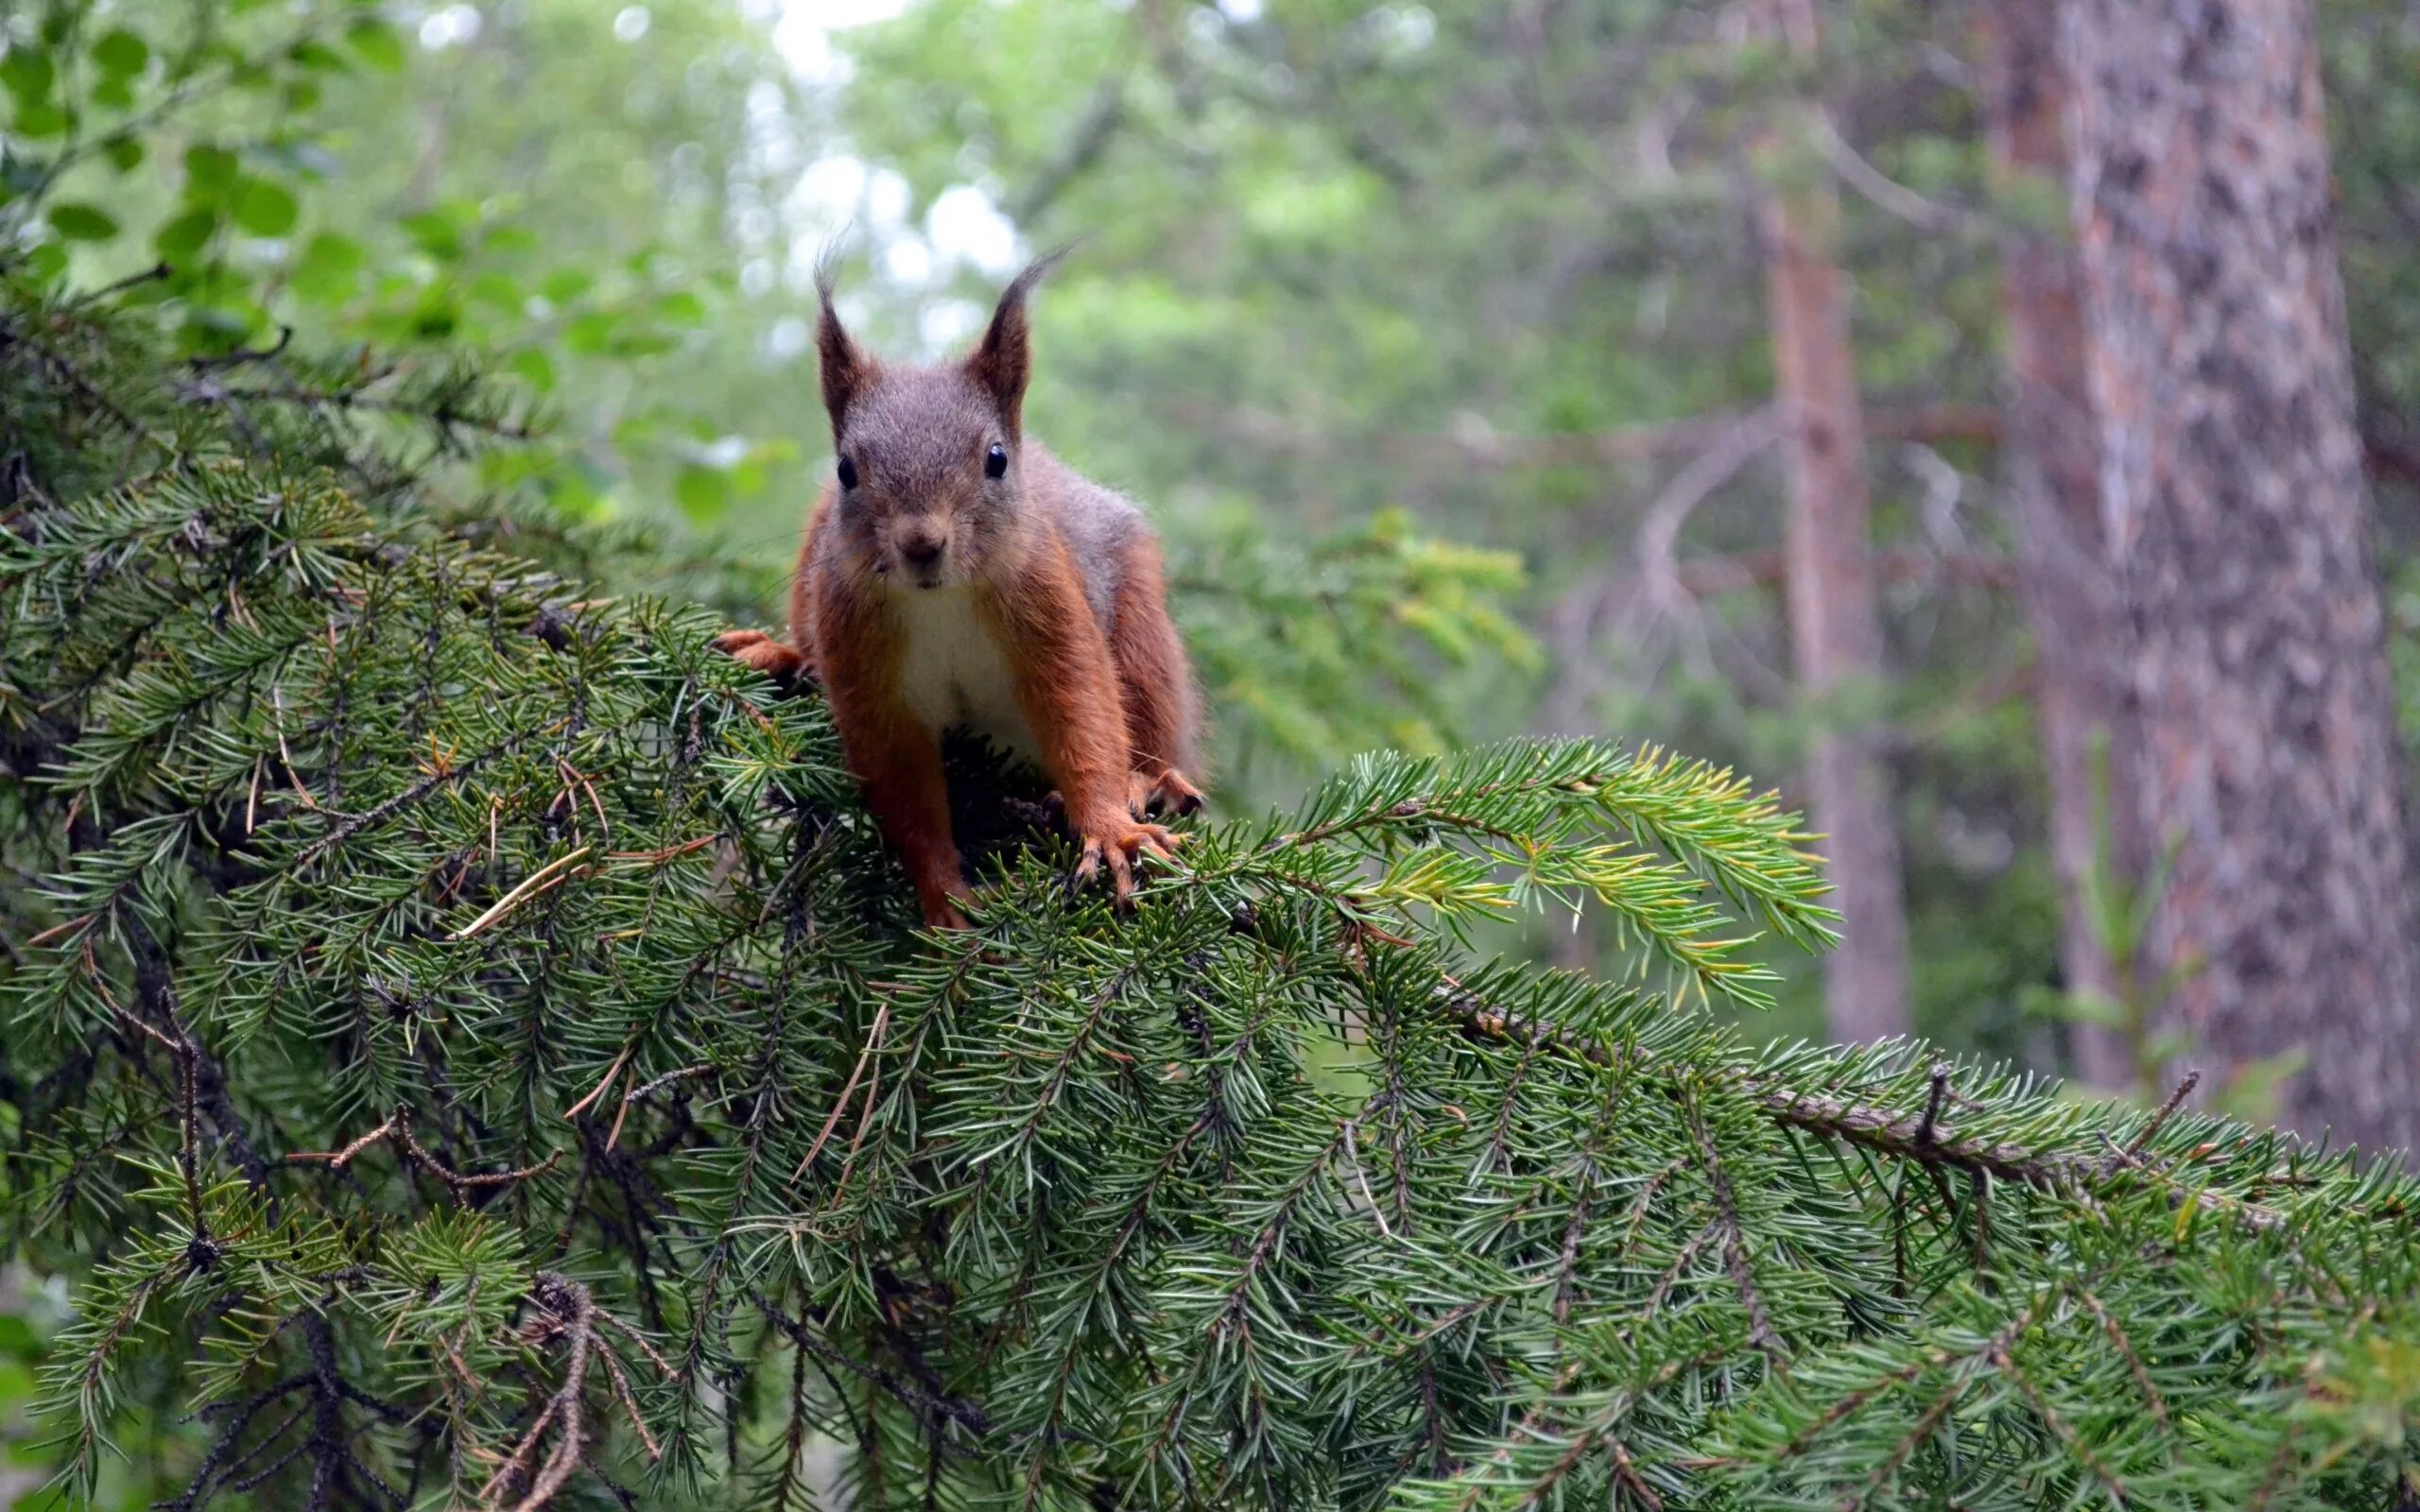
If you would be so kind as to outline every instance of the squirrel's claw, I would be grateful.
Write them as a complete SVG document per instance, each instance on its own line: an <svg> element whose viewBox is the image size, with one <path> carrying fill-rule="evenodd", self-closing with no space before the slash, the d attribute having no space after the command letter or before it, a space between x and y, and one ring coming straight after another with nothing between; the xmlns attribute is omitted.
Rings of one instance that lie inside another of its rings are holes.
<svg viewBox="0 0 2420 1512"><path fill-rule="evenodd" d="M1106 833L1087 833L1082 839L1082 850L1068 884L1071 896L1105 869L1111 878L1115 903L1120 911L1131 909L1137 865L1145 859L1173 862L1177 847L1186 838L1157 824L1130 822Z"/></svg>
<svg viewBox="0 0 2420 1512"><path fill-rule="evenodd" d="M1154 779L1137 771L1130 780L1130 807L1137 819L1165 813L1180 816L1190 816L1200 813L1206 802L1204 795L1177 767L1166 767Z"/></svg>
<svg viewBox="0 0 2420 1512"><path fill-rule="evenodd" d="M971 896L954 872L926 877L917 886L919 906L926 928L936 930L965 930L972 926L959 905Z"/></svg>
<svg viewBox="0 0 2420 1512"><path fill-rule="evenodd" d="M1171 813L1182 817L1194 817L1207 800L1190 779L1174 767L1168 767L1150 788L1150 813Z"/></svg>

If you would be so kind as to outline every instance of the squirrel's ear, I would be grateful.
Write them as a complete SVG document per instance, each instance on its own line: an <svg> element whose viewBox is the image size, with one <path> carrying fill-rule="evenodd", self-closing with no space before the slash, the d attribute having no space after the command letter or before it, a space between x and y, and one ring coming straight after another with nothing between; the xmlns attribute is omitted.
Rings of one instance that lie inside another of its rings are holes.
<svg viewBox="0 0 2420 1512"><path fill-rule="evenodd" d="M1036 260L1015 276L1002 295L984 337L964 364L968 374L992 394L1003 424L1013 438L1020 430L1021 404L1030 371L1029 327L1025 304L1031 290L1069 249L1063 247Z"/></svg>
<svg viewBox="0 0 2420 1512"><path fill-rule="evenodd" d="M840 322L834 306L835 268L829 255L819 263L816 279L821 309L817 331L821 390L837 438L842 427L844 417L854 398L864 389L876 371L873 360L854 341Z"/></svg>

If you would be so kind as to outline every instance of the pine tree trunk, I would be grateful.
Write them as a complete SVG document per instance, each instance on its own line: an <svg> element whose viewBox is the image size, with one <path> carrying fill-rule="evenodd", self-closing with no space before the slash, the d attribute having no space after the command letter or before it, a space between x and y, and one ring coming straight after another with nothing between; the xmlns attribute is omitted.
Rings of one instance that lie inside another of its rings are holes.
<svg viewBox="0 0 2420 1512"><path fill-rule="evenodd" d="M2139 875L2142 853L2135 815L2133 743L2121 724L2120 608L2106 558L2100 496L2098 435L2093 416L2073 239L2040 222L2042 206L2053 205L2068 176L2067 116L2072 90L2058 49L2058 13L2051 0L1994 0L1983 9L1984 103L1995 166L2014 211L2001 238L2009 424L2002 455L2018 545L2020 591L2037 649L2036 713L2048 789L2050 851L2063 900L2061 967L2067 992L2115 1005L2125 996L2120 967L2095 915L2091 887L2102 859L2104 822L2112 872ZM2138 1068L2126 1036L2107 1025L2078 1023L2073 1034L2078 1074L2090 1085L2114 1090L2130 1086Z"/></svg>
<svg viewBox="0 0 2420 1512"><path fill-rule="evenodd" d="M2395 729L2333 241L2313 11L2308 0L2071 0L2061 42L2077 87L2074 198L2109 543L2127 608L2128 697L2143 736L2139 797L2149 832L2177 851L2151 949L2151 964L2190 971L2163 1012L2193 1038L2199 1062L2221 1075L2259 1058L2307 1048L2308 1066L2283 1088L2283 1121L2369 1147L2410 1146L2419 1131L2420 1033Z"/></svg>
<svg viewBox="0 0 2420 1512"><path fill-rule="evenodd" d="M1864 464L1863 420L1849 334L1847 281L1831 251L1840 222L1837 195L1827 179L1790 172L1772 160L1777 143L1768 140L1768 169L1774 180L1761 206L1776 382L1784 416L1788 494L1785 548L1789 614L1800 693L1824 722L1811 744L1806 787L1842 918L1841 945L1826 962L1826 1024L1835 1040L1865 1041L1909 1031L1910 1024L1901 862L1892 812L1890 782L1875 729L1843 721L1838 705L1842 692L1883 683L1883 645L1870 546L1871 507ZM1814 13L1808 0L1764 0L1765 29L1801 60L1812 60L1820 50Z"/></svg>

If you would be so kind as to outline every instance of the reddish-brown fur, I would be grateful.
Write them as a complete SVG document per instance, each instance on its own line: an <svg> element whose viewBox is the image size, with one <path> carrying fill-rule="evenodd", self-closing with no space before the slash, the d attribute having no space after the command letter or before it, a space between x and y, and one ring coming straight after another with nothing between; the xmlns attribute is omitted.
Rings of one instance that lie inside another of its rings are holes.
<svg viewBox="0 0 2420 1512"><path fill-rule="evenodd" d="M1132 806L1140 814L1157 811L1196 812L1203 798L1182 769L1192 765L1196 713L1190 672L1184 649L1167 610L1164 574L1157 543L1143 535L1129 544L1115 605L1110 648L1119 675L1131 766L1133 775Z"/></svg>
<svg viewBox="0 0 2420 1512"><path fill-rule="evenodd" d="M791 593L792 646L752 630L729 632L717 643L747 664L775 675L809 674L821 681L845 753L880 824L906 864L928 924L959 927L965 887L951 829L937 730L910 705L903 666L921 595L956 592L973 610L1013 686L1008 689L1082 845L1080 879L1106 867L1122 903L1142 857L1167 858L1182 837L1145 818L1159 808L1194 813L1202 796L1184 771L1192 760L1196 705L1183 644L1167 615L1158 546L1131 512L1022 439L1019 409L1028 369L1023 299L1044 264L1013 282L977 352L953 368L886 372L846 336L826 300L819 333L825 396L841 455L856 471L852 487L826 486L813 506ZM1002 453L1002 476L984 471L986 446Z"/></svg>

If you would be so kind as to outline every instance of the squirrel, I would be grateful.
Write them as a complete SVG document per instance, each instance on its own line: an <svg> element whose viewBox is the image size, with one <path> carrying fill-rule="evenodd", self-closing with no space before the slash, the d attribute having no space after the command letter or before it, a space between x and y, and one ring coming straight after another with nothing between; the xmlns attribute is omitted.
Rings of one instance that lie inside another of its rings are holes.
<svg viewBox="0 0 2420 1512"><path fill-rule="evenodd" d="M717 647L766 674L821 681L849 765L913 883L928 927L966 928L959 905L969 895L949 816L940 737L960 725L1046 772L1080 849L1074 885L1108 870L1118 906L1130 907L1135 867L1146 857L1167 860L1183 837L1150 818L1200 812L1204 796L1190 778L1200 713L1185 651L1168 614L1157 538L1131 500L1079 474L1022 431L1021 407L1031 368L1027 297L1063 249L1032 263L1009 284L978 344L964 359L929 367L886 366L860 348L837 317L831 263L818 269L820 382L837 449L836 475L812 503L790 596L791 644L748 628L720 635Z"/></svg>

